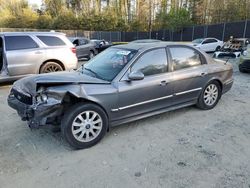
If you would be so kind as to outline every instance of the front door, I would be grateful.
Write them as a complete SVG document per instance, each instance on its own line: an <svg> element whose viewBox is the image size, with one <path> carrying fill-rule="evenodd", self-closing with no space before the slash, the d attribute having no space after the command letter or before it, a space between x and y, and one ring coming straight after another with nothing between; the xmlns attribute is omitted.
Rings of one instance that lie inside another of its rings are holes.
<svg viewBox="0 0 250 188"><path fill-rule="evenodd" d="M170 84L168 84L171 80L171 73L168 72L168 68L167 57L165 48L160 48L152 50L146 52L133 64L128 72L134 72L138 71L142 72L145 76L143 80L131 81L126 81L127 75L123 76L126 78L120 81L118 86L119 104L118 114L115 120L119 120L119 117L128 118L133 116L140 115L150 112L164 108L171 105L171 100L173 96L173 89Z"/></svg>

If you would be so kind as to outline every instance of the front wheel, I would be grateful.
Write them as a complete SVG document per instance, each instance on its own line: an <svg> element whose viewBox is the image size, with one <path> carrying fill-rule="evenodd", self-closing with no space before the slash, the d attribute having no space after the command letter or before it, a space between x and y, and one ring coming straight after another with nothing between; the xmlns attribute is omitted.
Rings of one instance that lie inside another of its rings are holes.
<svg viewBox="0 0 250 188"><path fill-rule="evenodd" d="M221 88L220 84L216 81L210 81L212 82L208 83L201 93L197 103L197 106L202 109L207 110L214 108L217 104L219 100L221 97Z"/></svg>
<svg viewBox="0 0 250 188"><path fill-rule="evenodd" d="M90 103L81 103L71 107L67 112L66 110L64 117L63 116L61 127L62 133L67 142L73 147L77 149L82 149L87 148L93 146L99 142L103 137L105 134L107 130L108 124L108 119L106 113L98 106L94 104Z"/></svg>

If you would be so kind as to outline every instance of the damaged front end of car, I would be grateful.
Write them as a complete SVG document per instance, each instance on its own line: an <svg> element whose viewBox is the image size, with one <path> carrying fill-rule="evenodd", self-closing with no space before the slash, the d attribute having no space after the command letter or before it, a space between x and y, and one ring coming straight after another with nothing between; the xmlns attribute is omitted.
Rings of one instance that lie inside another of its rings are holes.
<svg viewBox="0 0 250 188"><path fill-rule="evenodd" d="M56 117L60 117L62 113L63 108L62 103L64 95L57 94L56 96L53 92L53 94L43 86L40 87L39 86L35 95L29 94L31 93L26 93L19 88L18 89L18 84L15 84L11 90L10 94L8 98L8 105L16 110L23 121L27 121L30 128L37 128L40 126L50 124L56 124L58 123Z"/></svg>

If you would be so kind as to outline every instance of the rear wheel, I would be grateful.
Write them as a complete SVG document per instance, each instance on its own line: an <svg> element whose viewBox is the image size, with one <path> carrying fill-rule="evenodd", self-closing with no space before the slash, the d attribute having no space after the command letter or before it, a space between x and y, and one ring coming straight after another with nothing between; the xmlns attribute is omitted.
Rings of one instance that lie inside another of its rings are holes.
<svg viewBox="0 0 250 188"><path fill-rule="evenodd" d="M93 51L90 51L89 58L89 60L93 58L94 58L95 55Z"/></svg>
<svg viewBox="0 0 250 188"><path fill-rule="evenodd" d="M211 81L211 82L207 84L200 95L200 96L198 100L197 106L202 109L207 110L214 108L217 104L219 100L221 97L221 88L220 84L216 81Z"/></svg>
<svg viewBox="0 0 250 188"><path fill-rule="evenodd" d="M219 46L217 46L215 50L216 51L218 51L222 48Z"/></svg>
<svg viewBox="0 0 250 188"><path fill-rule="evenodd" d="M45 73L56 72L65 70L63 68L63 67L59 64L55 62L45 62L47 63L43 64L40 70L40 73Z"/></svg>
<svg viewBox="0 0 250 188"><path fill-rule="evenodd" d="M108 124L108 119L106 113L98 106L94 104L90 103L81 103L71 107L65 114L62 120L61 128L62 132L63 135L67 142L73 147L77 149L82 149L87 148L93 146L99 142L103 137L105 134L107 130Z"/></svg>

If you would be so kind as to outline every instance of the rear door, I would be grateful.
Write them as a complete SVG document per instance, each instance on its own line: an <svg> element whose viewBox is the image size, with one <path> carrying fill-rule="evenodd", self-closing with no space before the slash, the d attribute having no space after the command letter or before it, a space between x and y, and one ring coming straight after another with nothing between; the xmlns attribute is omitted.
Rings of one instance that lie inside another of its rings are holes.
<svg viewBox="0 0 250 188"><path fill-rule="evenodd" d="M207 80L207 75L206 68L207 66L205 58L200 52L190 47L184 46L173 46L169 48L171 60L173 75L173 81L172 83L174 88L174 92L175 98L173 102L175 104L179 104L188 102L196 100L201 92Z"/></svg>
<svg viewBox="0 0 250 188"><path fill-rule="evenodd" d="M5 47L7 63L9 74L10 76L21 75L32 74L37 73L37 64L41 64L41 62L44 58L44 52L40 50L39 46L35 41L33 38L28 35L21 35L19 36L5 36Z"/></svg>
<svg viewBox="0 0 250 188"><path fill-rule="evenodd" d="M170 106L172 101L173 93L173 88L168 85L171 79L171 73L168 72L168 64L166 52L166 48L160 48L151 50L144 53L131 67L128 73L134 71L141 71L145 76L143 80L131 81L127 81L125 74L125 79L120 81L118 86L119 104L119 109L114 109L119 111L116 118L119 119L119 117L126 118L150 112L164 108Z"/></svg>

